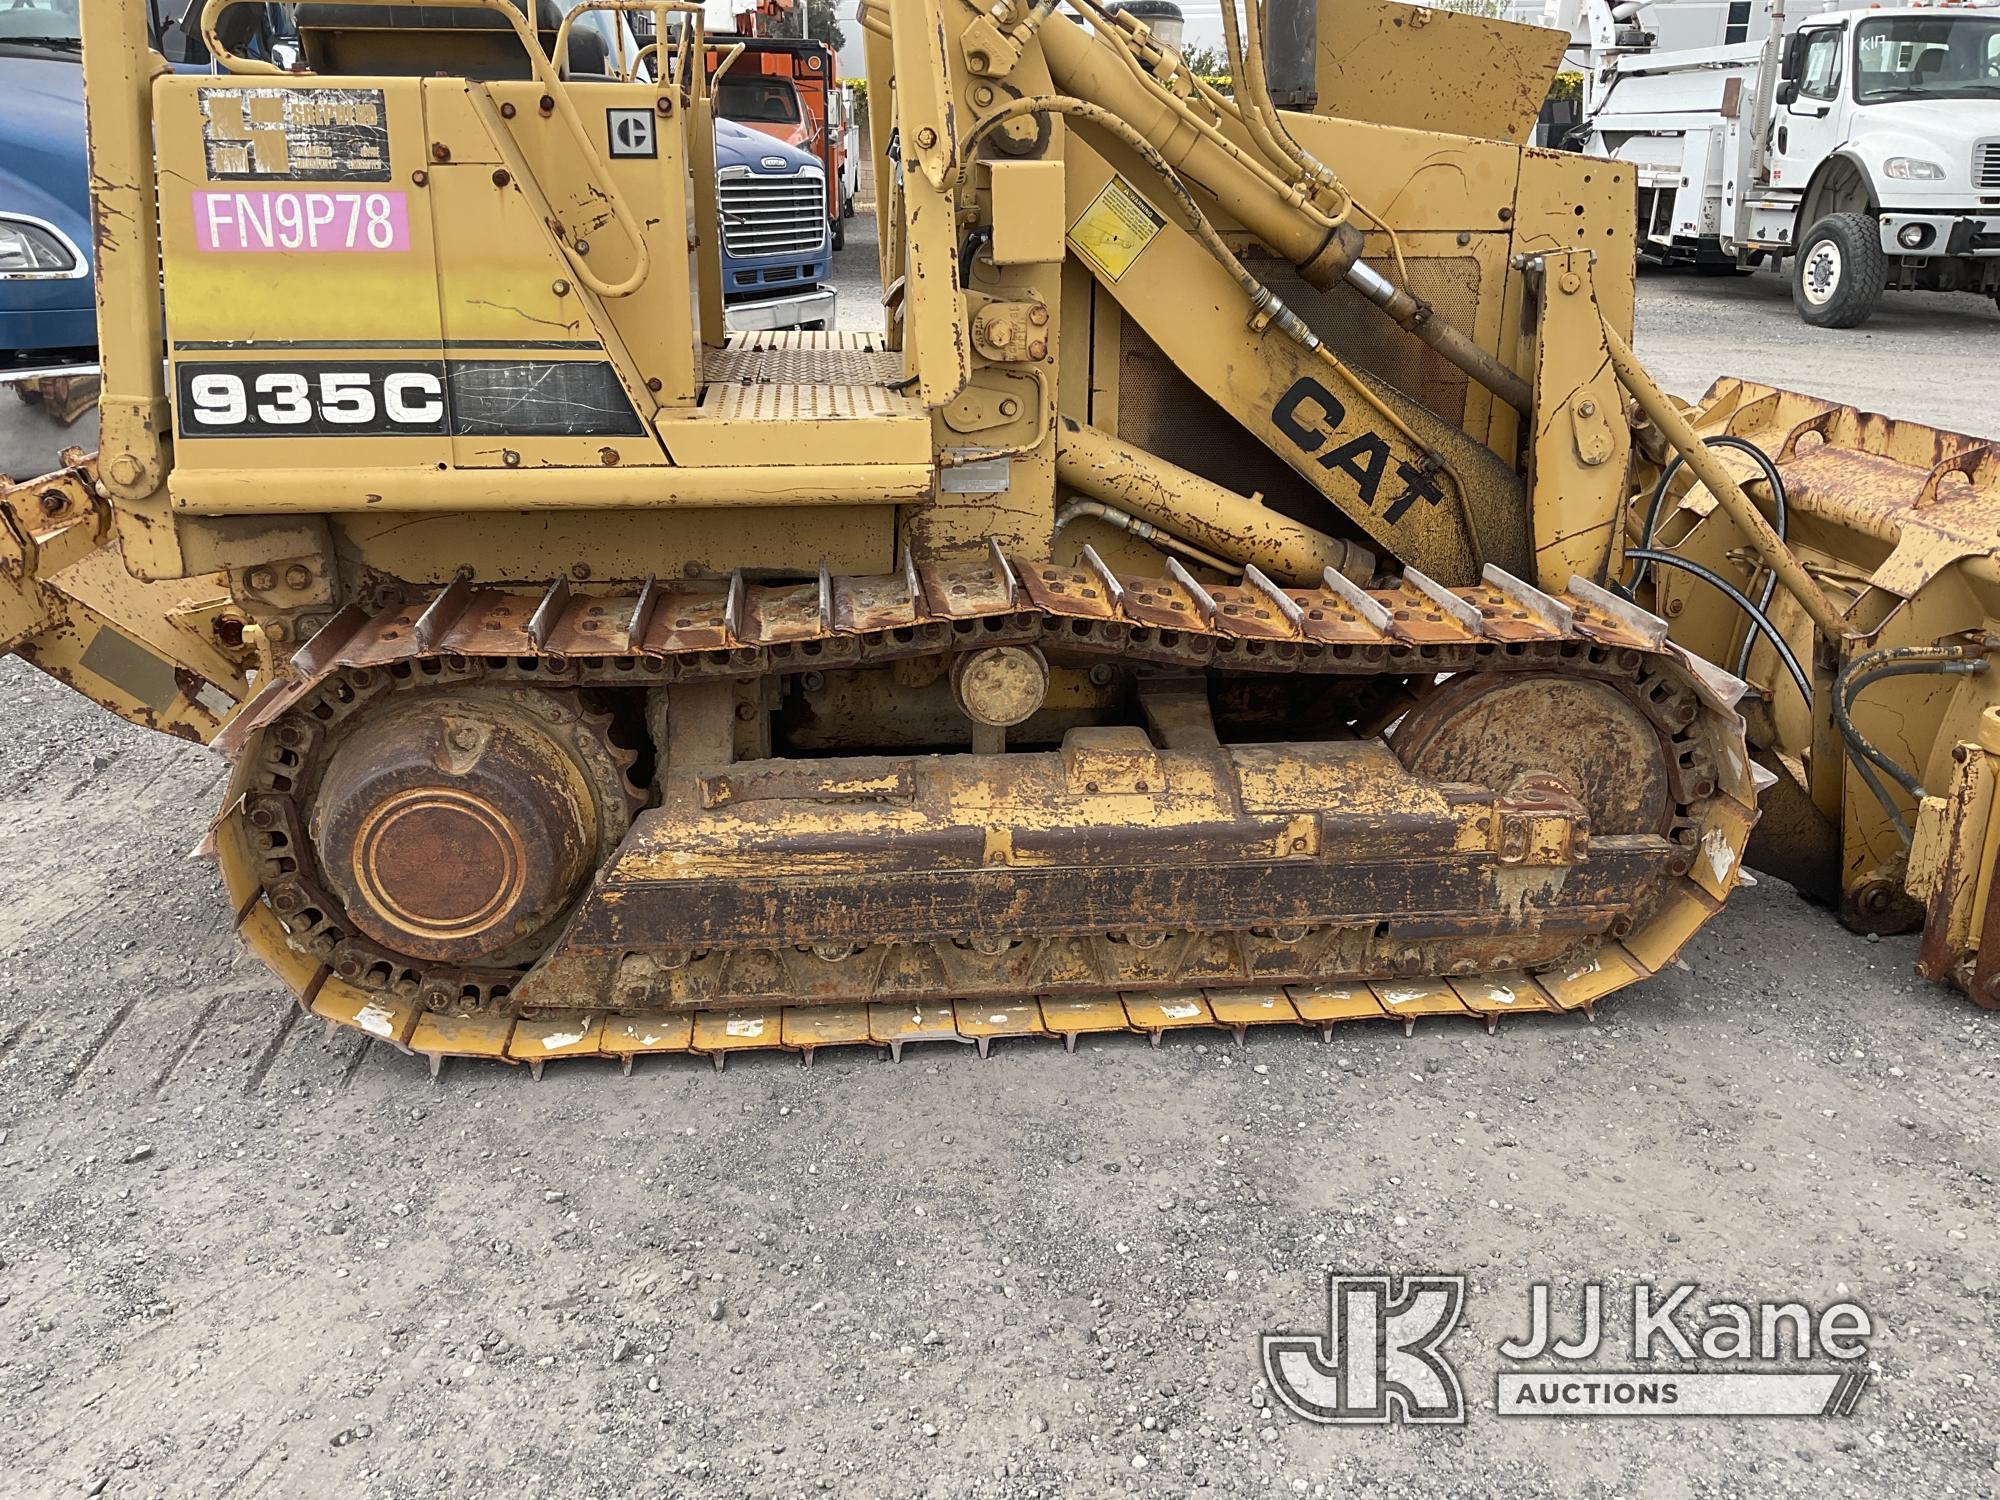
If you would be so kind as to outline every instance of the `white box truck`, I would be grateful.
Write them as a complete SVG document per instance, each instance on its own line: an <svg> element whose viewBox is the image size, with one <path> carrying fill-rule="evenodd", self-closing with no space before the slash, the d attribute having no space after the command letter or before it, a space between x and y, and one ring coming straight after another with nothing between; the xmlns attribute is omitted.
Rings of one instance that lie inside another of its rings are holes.
<svg viewBox="0 0 2000 1500"><path fill-rule="evenodd" d="M2000 8L1982 3L1826 8L1801 0L1576 0L1571 59L1585 61L1583 120L1571 143L1580 150L1632 163L1638 185L1639 241L1643 257L1729 271L1789 259L1794 303L1806 323L1839 329L1860 325L1889 290L1963 291L2000 300Z"/></svg>

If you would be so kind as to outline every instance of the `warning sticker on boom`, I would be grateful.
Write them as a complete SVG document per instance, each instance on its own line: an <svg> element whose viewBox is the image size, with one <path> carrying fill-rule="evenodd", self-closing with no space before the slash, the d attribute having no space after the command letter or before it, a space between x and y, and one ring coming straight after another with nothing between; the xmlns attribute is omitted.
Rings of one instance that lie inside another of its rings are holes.
<svg viewBox="0 0 2000 1500"><path fill-rule="evenodd" d="M297 180L386 181L390 178L389 134L383 90L362 88L220 87L199 89L207 167L210 180Z"/></svg>
<svg viewBox="0 0 2000 1500"><path fill-rule="evenodd" d="M1118 281L1165 226L1163 216L1121 175L1114 175L1067 231L1068 244L1112 282Z"/></svg>

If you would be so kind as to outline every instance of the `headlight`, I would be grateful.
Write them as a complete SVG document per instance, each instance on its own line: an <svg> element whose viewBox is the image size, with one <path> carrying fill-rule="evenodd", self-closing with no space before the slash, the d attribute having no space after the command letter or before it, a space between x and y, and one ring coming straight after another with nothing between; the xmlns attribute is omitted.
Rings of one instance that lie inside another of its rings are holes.
<svg viewBox="0 0 2000 1500"><path fill-rule="evenodd" d="M1884 176L1896 179L1930 181L1941 180L1946 174L1940 164L1925 159L1910 157L1891 157L1884 164Z"/></svg>
<svg viewBox="0 0 2000 1500"><path fill-rule="evenodd" d="M42 226L19 220L0 218L0 274L26 275L67 273L77 269L77 258L71 247L56 233Z"/></svg>

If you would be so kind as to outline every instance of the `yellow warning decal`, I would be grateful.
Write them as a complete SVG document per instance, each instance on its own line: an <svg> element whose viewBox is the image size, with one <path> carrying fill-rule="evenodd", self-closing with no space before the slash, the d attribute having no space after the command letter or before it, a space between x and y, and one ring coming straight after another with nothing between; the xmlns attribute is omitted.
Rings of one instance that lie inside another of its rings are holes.
<svg viewBox="0 0 2000 1500"><path fill-rule="evenodd" d="M1067 231L1068 244L1112 282L1118 281L1164 228L1164 217L1121 175L1114 175Z"/></svg>

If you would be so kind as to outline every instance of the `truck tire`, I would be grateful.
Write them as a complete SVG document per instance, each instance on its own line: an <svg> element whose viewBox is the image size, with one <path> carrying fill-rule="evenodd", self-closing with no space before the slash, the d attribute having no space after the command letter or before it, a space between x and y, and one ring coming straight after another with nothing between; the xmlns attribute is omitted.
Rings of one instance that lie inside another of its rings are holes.
<svg viewBox="0 0 2000 1500"><path fill-rule="evenodd" d="M844 220L836 216L831 222L831 246L834 251L844 250L846 235Z"/></svg>
<svg viewBox="0 0 2000 1500"><path fill-rule="evenodd" d="M1860 213L1835 213L1816 222L1798 245L1791 284L1795 306L1803 321L1816 327L1847 328L1857 327L1873 313L1887 284L1887 258L1881 247L1874 217Z"/></svg>

